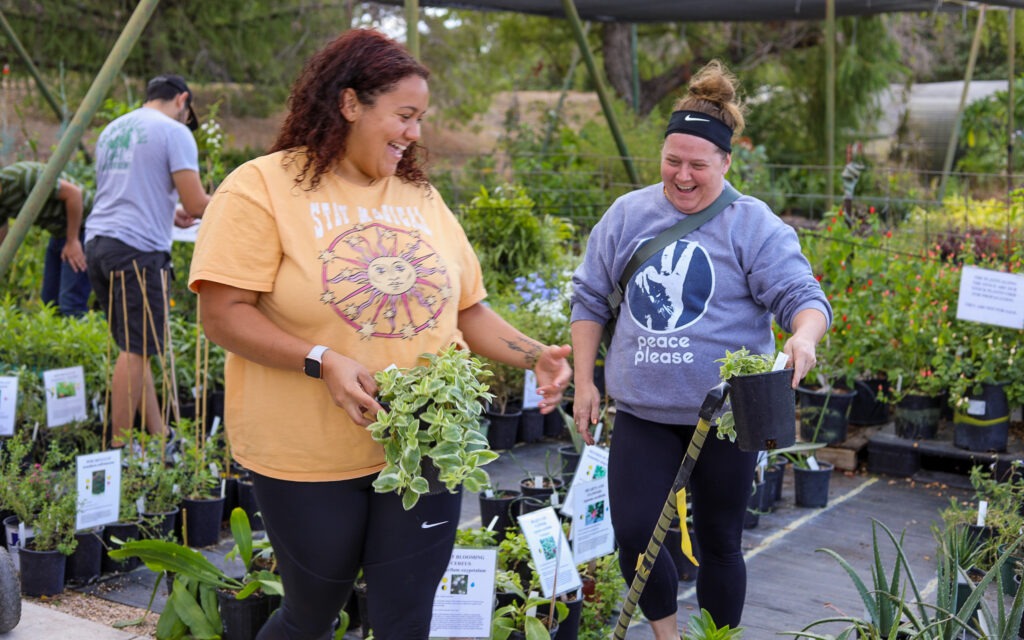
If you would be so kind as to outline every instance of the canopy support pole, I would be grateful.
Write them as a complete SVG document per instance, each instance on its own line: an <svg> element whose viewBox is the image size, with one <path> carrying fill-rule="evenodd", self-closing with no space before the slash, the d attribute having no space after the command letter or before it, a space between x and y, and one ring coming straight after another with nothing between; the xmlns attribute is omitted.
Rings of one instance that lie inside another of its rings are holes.
<svg viewBox="0 0 1024 640"><path fill-rule="evenodd" d="M407 37L406 46L408 50L415 58L419 59L419 34L418 30L419 14L419 0L405 0L405 15L407 26Z"/></svg>
<svg viewBox="0 0 1024 640"><path fill-rule="evenodd" d="M836 48L835 44L836 34L835 0L826 0L826 35L825 39L826 49L826 126L827 180L827 207L830 212L834 203L835 167L835 152L836 148L835 133L835 89L836 81L835 68Z"/></svg>
<svg viewBox="0 0 1024 640"><path fill-rule="evenodd" d="M1013 159L1015 119L1015 9L1010 8L1008 12L1008 91L1007 110L1008 114L1007 133L1008 140L1007 145L1007 179L1008 191L1012 186L1012 177L1014 172Z"/></svg>
<svg viewBox="0 0 1024 640"><path fill-rule="evenodd" d="M986 5L980 5L979 13L964 78L960 101L949 139L940 182L937 195L940 204L945 196L948 178L951 171L959 135L962 117L966 105L970 85L980 45L980 41L984 23Z"/></svg>
<svg viewBox="0 0 1024 640"><path fill-rule="evenodd" d="M581 21L575 6L573 0L562 0L566 16L571 24L579 48L593 81L605 116L608 122L610 130L615 141L631 183L636 187L642 186L618 125L611 101L588 45Z"/></svg>
<svg viewBox="0 0 1024 640"><path fill-rule="evenodd" d="M61 172L84 135L85 130L94 116L159 3L159 0L141 0L133 12L67 128L61 138L54 153L48 161L40 178L32 190L17 217L10 225L9 232L0 248L0 279L6 274L16 252L47 199L53 191Z"/></svg>

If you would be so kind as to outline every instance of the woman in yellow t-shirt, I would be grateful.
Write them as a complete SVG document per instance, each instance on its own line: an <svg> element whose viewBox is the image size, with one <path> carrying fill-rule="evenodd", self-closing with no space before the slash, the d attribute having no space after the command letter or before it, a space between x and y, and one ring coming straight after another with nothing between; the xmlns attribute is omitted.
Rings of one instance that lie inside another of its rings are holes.
<svg viewBox="0 0 1024 640"><path fill-rule="evenodd" d="M227 349L225 422L234 457L251 472L266 529L277 556L286 594L283 605L257 637L261 639L326 639L361 567L368 584L369 614L377 640L427 638L434 592L450 557L461 508L461 493L423 496L412 510L404 511L397 493L376 494L371 484L383 464L383 451L365 429L379 410L373 373L389 366L412 367L420 354L459 344L479 354L536 372L544 413L555 409L571 376L568 346L544 346L522 334L482 303L485 296L479 263L460 225L426 177L419 163L420 123L429 103L428 71L397 43L370 29L344 33L311 58L292 89L288 114L270 154L246 163L226 179L207 208L192 260L189 286L200 295L201 320L210 339Z"/></svg>

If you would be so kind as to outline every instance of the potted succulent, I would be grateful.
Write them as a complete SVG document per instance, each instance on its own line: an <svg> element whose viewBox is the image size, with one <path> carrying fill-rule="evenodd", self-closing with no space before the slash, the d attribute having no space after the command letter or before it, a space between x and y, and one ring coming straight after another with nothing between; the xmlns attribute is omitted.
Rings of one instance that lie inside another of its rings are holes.
<svg viewBox="0 0 1024 640"><path fill-rule="evenodd" d="M486 371L478 359L452 345L438 354L423 354L424 364L407 369L391 368L378 372L375 377L379 387L379 398L386 408L368 428L372 438L384 446L385 465L372 485L380 493L394 491L402 495L403 506L408 509L415 505L421 495L444 490L453 491L463 483L469 491L478 492L489 483L489 477L481 467L499 457L494 451L477 447L488 443L479 430L484 401L491 399L485 380Z"/></svg>

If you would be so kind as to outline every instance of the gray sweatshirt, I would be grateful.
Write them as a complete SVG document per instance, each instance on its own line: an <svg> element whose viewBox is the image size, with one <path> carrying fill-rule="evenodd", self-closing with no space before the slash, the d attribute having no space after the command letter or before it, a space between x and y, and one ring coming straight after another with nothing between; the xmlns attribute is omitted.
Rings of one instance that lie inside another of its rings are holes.
<svg viewBox="0 0 1024 640"><path fill-rule="evenodd" d="M627 284L613 340L605 361L605 385L617 407L641 418L669 424L697 424L697 412L708 391L720 382L717 359L744 346L753 353L775 353L772 317L789 333L796 313L805 309L819 309L831 324L832 310L801 249L795 231L758 199L743 195L717 216L643 263ZM584 260L573 276L572 321L589 320L603 324L611 317L606 298L638 247L682 219L683 215L668 202L659 183L624 195L615 201L591 232Z"/></svg>

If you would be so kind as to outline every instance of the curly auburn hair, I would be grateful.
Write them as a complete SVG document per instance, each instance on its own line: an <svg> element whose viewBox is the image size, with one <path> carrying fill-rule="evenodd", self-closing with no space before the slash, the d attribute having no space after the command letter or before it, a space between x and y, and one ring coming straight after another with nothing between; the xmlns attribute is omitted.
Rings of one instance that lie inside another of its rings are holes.
<svg viewBox="0 0 1024 640"><path fill-rule="evenodd" d="M340 108L342 92L351 87L362 104L373 105L379 96L392 90L404 78L415 75L427 80L431 72L397 42L374 30L356 29L344 33L329 43L309 59L293 86L288 100L289 112L269 152L304 150L301 169L295 181L298 186L309 178L309 190L317 189L323 174L329 171L338 158L344 157L351 124L342 116ZM422 147L415 143L408 147L397 167L396 176L407 182L428 187L428 181L421 162Z"/></svg>

